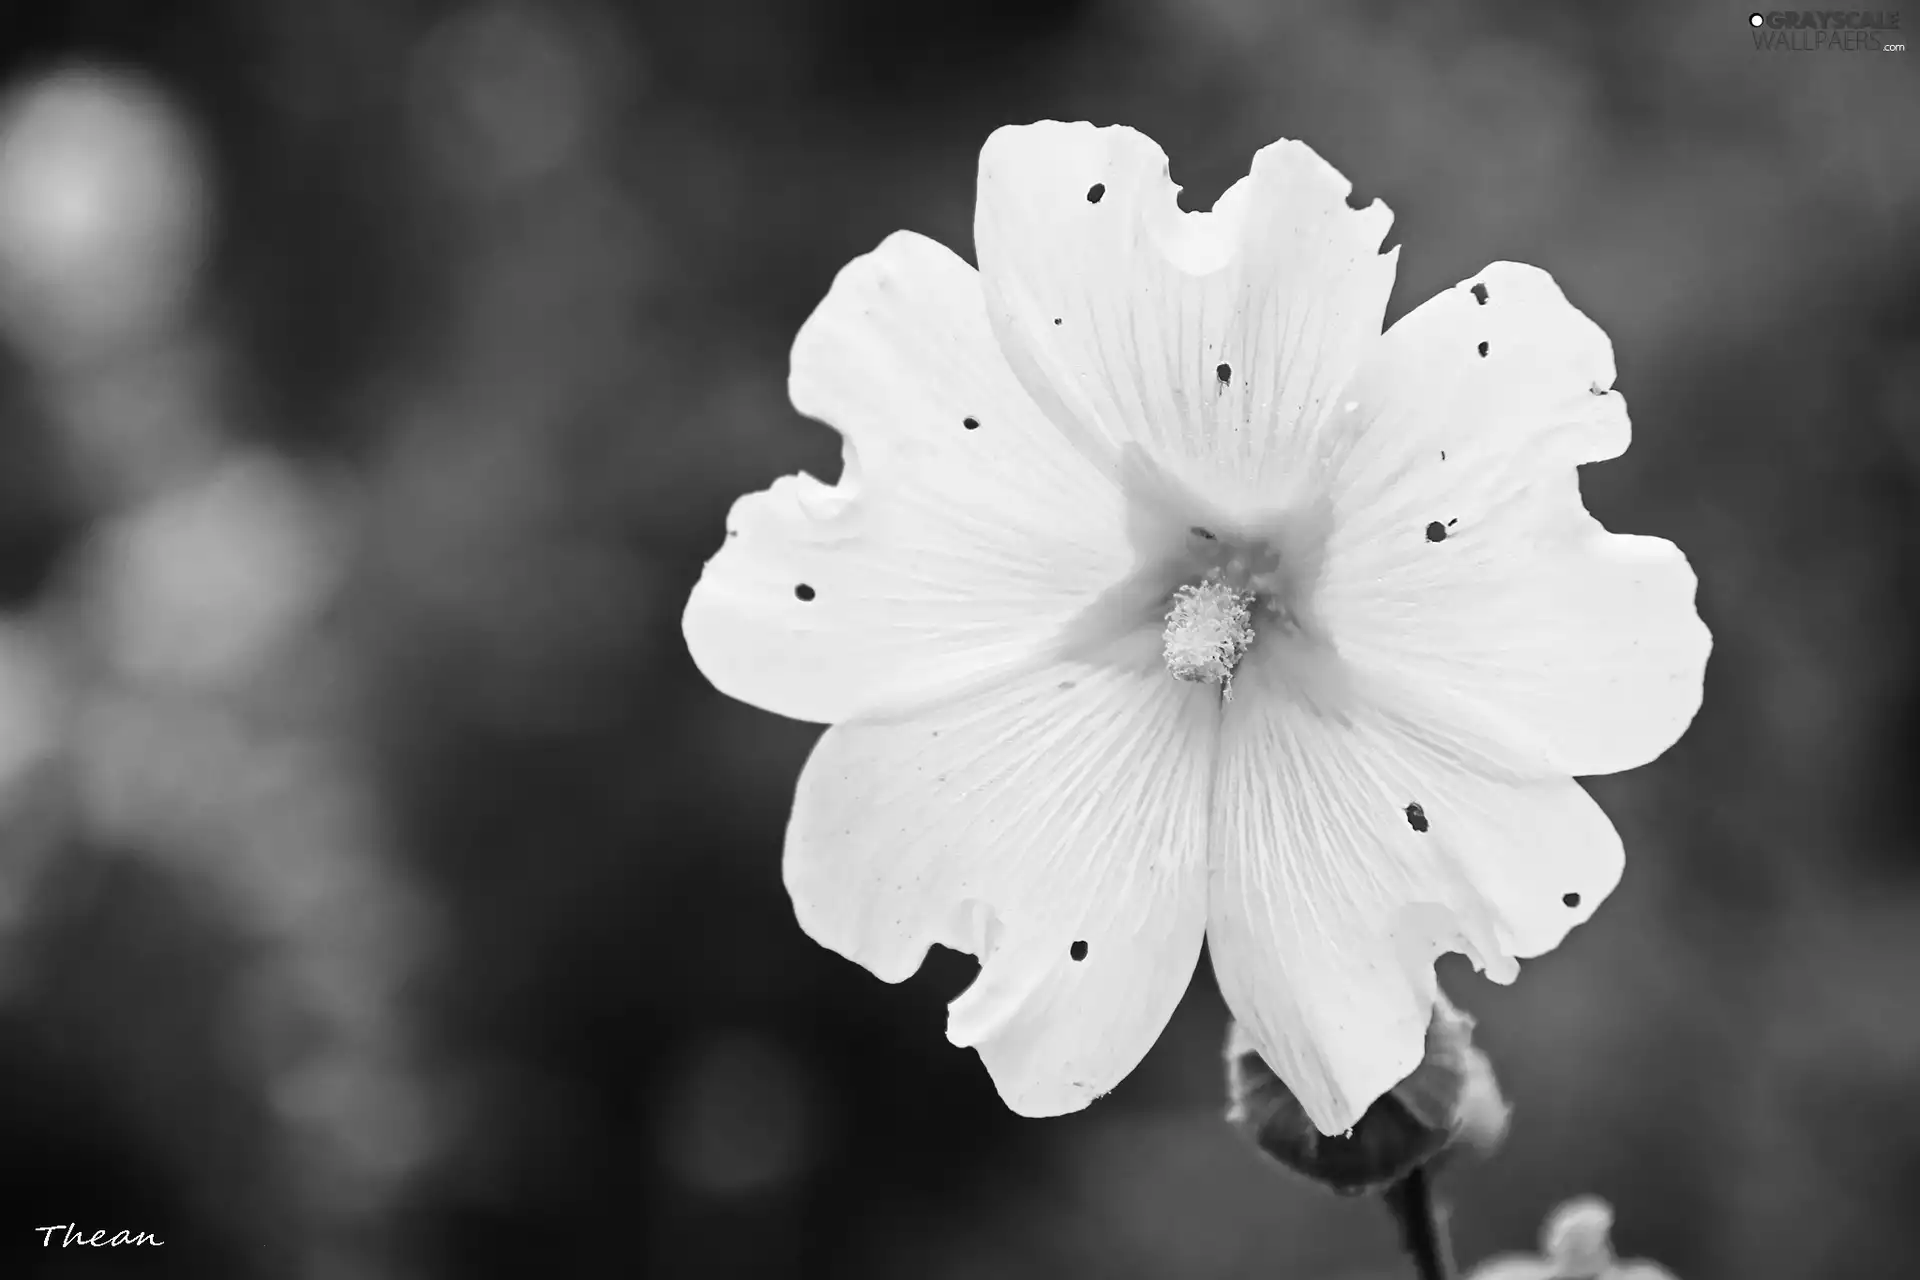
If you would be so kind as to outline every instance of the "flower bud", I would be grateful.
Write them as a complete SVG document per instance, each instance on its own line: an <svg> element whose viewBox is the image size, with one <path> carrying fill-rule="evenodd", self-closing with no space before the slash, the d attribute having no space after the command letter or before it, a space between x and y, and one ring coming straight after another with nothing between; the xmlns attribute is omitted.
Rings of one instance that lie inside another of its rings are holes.
<svg viewBox="0 0 1920 1280"><path fill-rule="evenodd" d="M1268 1155L1293 1170L1347 1195L1382 1189L1452 1149L1464 1145L1485 1154L1493 1150L1504 1135L1509 1112L1485 1054L1471 1045L1472 1019L1441 996L1437 998L1427 1034L1425 1057L1413 1073L1374 1103L1345 1135L1321 1135L1294 1095L1263 1060L1238 1024L1231 1026L1226 1052L1230 1104L1227 1118Z"/></svg>

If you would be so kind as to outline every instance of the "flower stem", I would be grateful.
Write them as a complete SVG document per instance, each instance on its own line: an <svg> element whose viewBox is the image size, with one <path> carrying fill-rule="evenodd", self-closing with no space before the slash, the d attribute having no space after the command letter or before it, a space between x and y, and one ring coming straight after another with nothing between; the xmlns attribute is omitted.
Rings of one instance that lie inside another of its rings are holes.
<svg viewBox="0 0 1920 1280"><path fill-rule="evenodd" d="M1401 1229L1403 1245L1413 1262L1419 1280L1455 1280L1456 1274L1444 1211L1437 1202L1427 1170L1421 1166L1385 1190L1383 1197Z"/></svg>

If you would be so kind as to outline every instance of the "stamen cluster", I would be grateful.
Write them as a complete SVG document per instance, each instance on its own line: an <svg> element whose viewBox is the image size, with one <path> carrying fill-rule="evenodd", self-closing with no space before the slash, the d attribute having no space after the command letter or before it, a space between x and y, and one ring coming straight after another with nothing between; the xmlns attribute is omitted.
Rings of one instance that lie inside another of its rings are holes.
<svg viewBox="0 0 1920 1280"><path fill-rule="evenodd" d="M1221 685L1224 699L1230 699L1233 670L1251 647L1255 636L1251 625L1252 595L1233 589L1218 570L1213 570L1198 584L1183 585L1175 592L1163 635L1163 656L1169 670L1177 679Z"/></svg>

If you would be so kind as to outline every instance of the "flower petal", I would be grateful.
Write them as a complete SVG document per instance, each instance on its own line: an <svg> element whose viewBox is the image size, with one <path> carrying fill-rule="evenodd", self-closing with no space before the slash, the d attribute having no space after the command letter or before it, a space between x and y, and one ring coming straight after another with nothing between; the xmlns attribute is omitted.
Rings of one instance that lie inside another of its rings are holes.
<svg viewBox="0 0 1920 1280"><path fill-rule="evenodd" d="M909 977L934 942L981 957L979 977L950 1007L949 1039L978 1049L1008 1106L1025 1115L1053 1115L1078 1109L1122 1080L1151 1046L1191 979L1204 930L1207 793L1217 692L1168 679L1151 635L1135 634L1095 661L1061 664L909 717L839 724L823 734L801 777L787 840L785 876L801 925L816 940L892 982Z"/></svg>
<svg viewBox="0 0 1920 1280"><path fill-rule="evenodd" d="M1350 183L1302 142L1281 141L1257 153L1251 171L1207 213L1182 213L1162 149L1132 129L1048 122L996 130L982 151L975 237L990 313L1009 360L1036 401L1098 461L1128 442L1140 445L1184 484L1227 505L1263 509L1294 460L1289 446L1349 379L1367 345L1377 341L1398 253L1378 253L1392 216L1378 200L1361 211L1347 206Z"/></svg>
<svg viewBox="0 0 1920 1280"><path fill-rule="evenodd" d="M1558 1266L1537 1256L1508 1254L1488 1259L1471 1272L1467 1280L1563 1280Z"/></svg>
<svg viewBox="0 0 1920 1280"><path fill-rule="evenodd" d="M1309 686L1271 649L1243 666L1223 723L1214 795L1209 936L1218 981L1229 1007L1323 1133L1339 1133L1419 1065L1435 996L1432 961L1444 951L1463 951L1498 982L1513 979L1518 958L1548 950L1616 885L1624 858L1610 822L1575 781L1537 775L1537 761L1512 751L1486 726L1434 715L1385 685Z"/></svg>
<svg viewBox="0 0 1920 1280"><path fill-rule="evenodd" d="M1432 700L1470 704L1540 741L1568 774L1603 774L1644 764L1673 744L1698 710L1710 638L1694 609L1696 579L1682 552L1664 539L1610 535L1583 509L1575 467L1622 453L1630 437L1625 402L1614 392L1611 345L1595 325L1570 305L1545 272L1501 262L1416 309L1392 328L1353 384L1325 434L1334 514L1318 608L1344 659L1365 670L1397 672Z"/></svg>
<svg viewBox="0 0 1920 1280"><path fill-rule="evenodd" d="M846 435L845 472L835 487L799 474L737 501L727 519L727 539L692 594L682 624L693 660L716 687L732 697L796 719L829 722L868 712L919 705L1041 661L1066 628L1132 567L1126 503L1114 483L1082 458L1037 409L1012 375L988 327L977 274L950 251L923 237L901 232L844 268L794 344L790 390L796 408Z"/></svg>
<svg viewBox="0 0 1920 1280"><path fill-rule="evenodd" d="M1674 1273L1658 1263L1642 1259L1635 1259L1616 1263L1611 1270L1604 1274L1601 1280L1676 1280Z"/></svg>

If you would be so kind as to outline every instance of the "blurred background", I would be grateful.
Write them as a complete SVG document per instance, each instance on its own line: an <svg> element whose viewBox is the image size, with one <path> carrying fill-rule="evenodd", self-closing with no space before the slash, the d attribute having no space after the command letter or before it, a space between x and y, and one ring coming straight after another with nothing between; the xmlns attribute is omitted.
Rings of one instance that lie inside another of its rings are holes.
<svg viewBox="0 0 1920 1280"><path fill-rule="evenodd" d="M1592 1191L1618 1206L1617 1244L1694 1280L1912 1276L1920 1185L1920 845L1910 784L1920 772L1920 83L1910 53L1760 53L1732 4L1299 6L1270 0L655 0L8 0L0 5L0 1275L335 1280L522 1277L1345 1278L1401 1274L1387 1216L1267 1169L1220 1120L1223 1011L1205 967L1164 1040L1125 1086L1080 1116L1035 1123L1007 1114L974 1056L944 1042L944 1011L973 962L947 953L894 989L804 939L780 888L779 840L798 767L817 731L726 702L697 676L679 640L678 613L734 497L795 469L837 475L838 439L785 404L786 347L840 264L905 226L968 252L977 149L998 124L1053 116L1135 124L1167 148L1190 207L1206 207L1275 136L1303 137L1394 213L1403 256L1391 317L1498 258L1541 264L1612 336L1637 443L1584 480L1590 506L1612 528L1673 537L1691 554L1716 642L1703 715L1662 761L1592 785L1631 849L1626 882L1596 919L1507 990L1449 971L1517 1109L1508 1149L1451 1180L1462 1259L1527 1247L1555 1202ZM153 1232L161 1249L42 1248L40 1226Z"/></svg>

